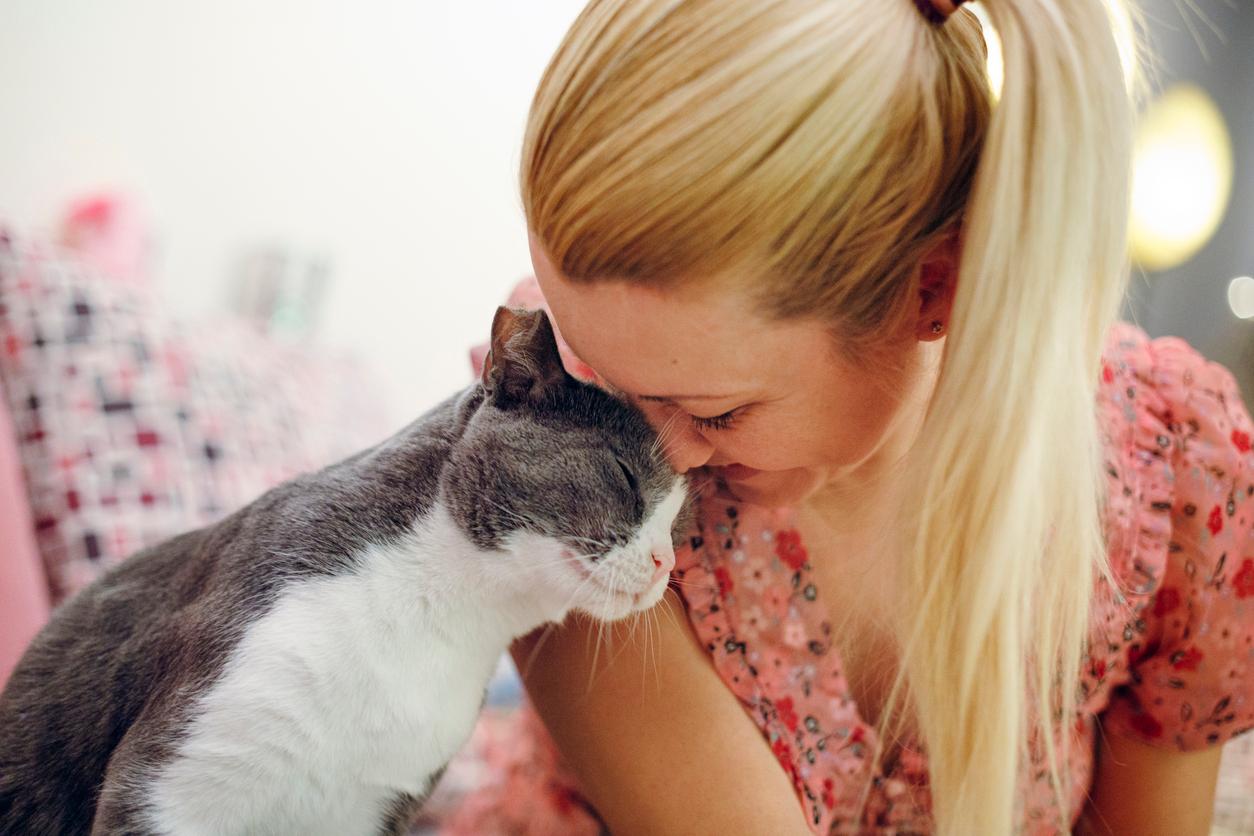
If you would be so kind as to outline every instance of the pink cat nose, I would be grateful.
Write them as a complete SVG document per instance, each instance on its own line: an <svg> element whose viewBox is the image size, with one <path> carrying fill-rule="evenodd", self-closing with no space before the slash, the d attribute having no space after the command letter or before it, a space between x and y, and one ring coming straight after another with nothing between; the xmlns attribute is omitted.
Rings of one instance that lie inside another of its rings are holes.
<svg viewBox="0 0 1254 836"><path fill-rule="evenodd" d="M675 556L673 551L657 552L652 552L652 558L655 569L650 585L657 583L662 578L668 576L674 568L675 564Z"/></svg>

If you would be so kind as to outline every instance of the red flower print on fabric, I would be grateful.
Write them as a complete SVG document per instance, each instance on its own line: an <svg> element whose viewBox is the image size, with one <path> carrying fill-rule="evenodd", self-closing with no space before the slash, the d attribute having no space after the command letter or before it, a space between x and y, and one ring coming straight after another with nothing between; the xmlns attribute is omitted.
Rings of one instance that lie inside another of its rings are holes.
<svg viewBox="0 0 1254 836"><path fill-rule="evenodd" d="M834 781L830 778L825 778L823 782L823 790L821 794L821 799L824 805L829 809L833 809L836 805L836 801L834 793Z"/></svg>
<svg viewBox="0 0 1254 836"><path fill-rule="evenodd" d="M774 703L779 718L786 726L791 731L796 731L799 721L794 708L794 703L791 697L786 697Z"/></svg>
<svg viewBox="0 0 1254 836"><path fill-rule="evenodd" d="M1160 590L1157 595L1155 600L1154 613L1155 617L1161 617L1175 610L1181 603L1181 596L1179 590L1174 587L1165 587Z"/></svg>
<svg viewBox="0 0 1254 836"><path fill-rule="evenodd" d="M1235 593L1238 598L1244 598L1254 596L1254 558L1246 558L1242 563L1240 569L1234 577L1232 582Z"/></svg>
<svg viewBox="0 0 1254 836"><path fill-rule="evenodd" d="M1173 667L1178 670L1196 671L1198 666L1204 655L1200 650L1195 647L1191 647L1187 650L1173 655L1172 660Z"/></svg>
<svg viewBox="0 0 1254 836"><path fill-rule="evenodd" d="M717 566L714 572L720 595L725 596L731 592L734 587L734 583L728 570L722 566Z"/></svg>
<svg viewBox="0 0 1254 836"><path fill-rule="evenodd" d="M1114 382L1114 374L1111 367L1108 363L1104 363L1102 369L1102 378L1105 383L1109 384Z"/></svg>
<svg viewBox="0 0 1254 836"><path fill-rule="evenodd" d="M1233 429L1231 436L1232 442L1238 451L1242 453L1248 453L1251 449L1251 439L1248 433Z"/></svg>
<svg viewBox="0 0 1254 836"><path fill-rule="evenodd" d="M801 537L799 532L795 530L785 530L777 533L775 549L777 556L794 571L800 571L807 561L808 557L807 551L801 542Z"/></svg>
<svg viewBox="0 0 1254 836"><path fill-rule="evenodd" d="M1156 719L1147 714L1142 713L1134 715L1130 721L1131 726L1139 733L1148 738L1156 738L1161 736L1163 732L1163 727Z"/></svg>
<svg viewBox="0 0 1254 836"><path fill-rule="evenodd" d="M795 786L799 777L790 746L784 738L780 737L775 740L772 744L772 751L781 765L787 773Z"/></svg>
<svg viewBox="0 0 1254 836"><path fill-rule="evenodd" d="M1207 527L1210 531L1212 535L1217 535L1223 530L1223 521L1222 512L1220 506L1216 505L1209 514L1207 521Z"/></svg>

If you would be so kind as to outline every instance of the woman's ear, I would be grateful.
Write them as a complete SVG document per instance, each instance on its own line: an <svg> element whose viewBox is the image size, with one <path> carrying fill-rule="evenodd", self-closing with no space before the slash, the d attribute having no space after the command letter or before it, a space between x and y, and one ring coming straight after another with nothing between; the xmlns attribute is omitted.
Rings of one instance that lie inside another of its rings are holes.
<svg viewBox="0 0 1254 836"><path fill-rule="evenodd" d="M951 321L953 302L957 284L960 255L959 231L955 230L947 235L924 256L919 265L918 294L918 313L915 326L916 337L921 341L935 341L946 335Z"/></svg>

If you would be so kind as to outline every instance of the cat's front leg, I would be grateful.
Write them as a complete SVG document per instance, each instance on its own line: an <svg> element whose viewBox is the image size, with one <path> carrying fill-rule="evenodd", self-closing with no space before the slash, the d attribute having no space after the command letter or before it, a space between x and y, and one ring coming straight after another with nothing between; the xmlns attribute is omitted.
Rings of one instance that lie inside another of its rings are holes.
<svg viewBox="0 0 1254 836"><path fill-rule="evenodd" d="M160 836L174 831L161 828L159 822L154 821L147 803L147 791L144 766L146 761L151 767L151 755L142 755L142 733L133 734L136 729L134 725L111 757L97 801L90 836Z"/></svg>

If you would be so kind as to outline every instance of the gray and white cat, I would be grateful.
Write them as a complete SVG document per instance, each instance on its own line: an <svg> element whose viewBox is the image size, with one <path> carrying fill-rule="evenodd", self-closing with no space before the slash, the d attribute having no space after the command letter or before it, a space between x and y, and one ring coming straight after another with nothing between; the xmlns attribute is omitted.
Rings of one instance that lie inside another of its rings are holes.
<svg viewBox="0 0 1254 836"><path fill-rule="evenodd" d="M0 834L361 834L400 831L471 730L494 664L511 639L575 610L610 620L653 606L663 594L674 559L671 531L686 503L686 486L659 455L656 437L637 410L565 374L546 316L499 309L493 324L491 353L482 379L382 444L315 474L289 481L218 523L137 553L64 605L27 651L0 698Z"/></svg>

